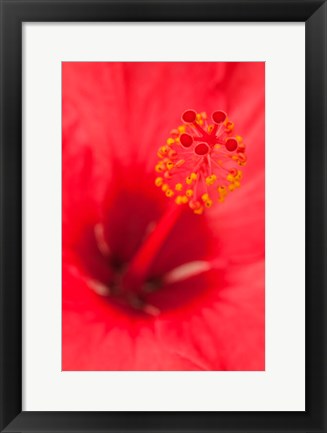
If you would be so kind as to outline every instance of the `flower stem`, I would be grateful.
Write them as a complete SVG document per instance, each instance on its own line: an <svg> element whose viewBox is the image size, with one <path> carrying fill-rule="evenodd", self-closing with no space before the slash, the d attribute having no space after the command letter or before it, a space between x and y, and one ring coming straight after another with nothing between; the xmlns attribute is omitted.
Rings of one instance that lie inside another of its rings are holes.
<svg viewBox="0 0 327 433"><path fill-rule="evenodd" d="M148 236L137 251L129 265L123 277L122 282L123 290L136 293L141 293L143 284L145 281L150 267L176 223L182 213L183 206L172 205L163 215L152 232Z"/></svg>

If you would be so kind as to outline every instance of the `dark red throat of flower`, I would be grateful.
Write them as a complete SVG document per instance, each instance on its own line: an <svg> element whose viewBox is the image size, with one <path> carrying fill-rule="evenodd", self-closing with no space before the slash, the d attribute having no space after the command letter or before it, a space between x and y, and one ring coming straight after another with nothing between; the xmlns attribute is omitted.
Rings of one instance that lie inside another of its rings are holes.
<svg viewBox="0 0 327 433"><path fill-rule="evenodd" d="M175 224L181 213L181 208L175 206L170 208L169 208L143 243L131 261L123 278L122 285L123 289L129 291L141 294L148 271L153 261L162 247Z"/></svg>

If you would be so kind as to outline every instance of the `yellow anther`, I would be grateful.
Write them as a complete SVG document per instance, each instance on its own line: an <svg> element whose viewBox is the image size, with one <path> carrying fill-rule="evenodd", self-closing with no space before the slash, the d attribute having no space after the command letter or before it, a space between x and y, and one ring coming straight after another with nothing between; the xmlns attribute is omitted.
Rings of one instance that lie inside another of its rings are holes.
<svg viewBox="0 0 327 433"><path fill-rule="evenodd" d="M211 179L211 176L206 177L206 181L205 179L207 185L212 185L213 183Z"/></svg>
<svg viewBox="0 0 327 433"><path fill-rule="evenodd" d="M238 142L238 143L242 143L243 139L241 136L238 135L235 137Z"/></svg>
<svg viewBox="0 0 327 433"><path fill-rule="evenodd" d="M204 124L203 120L202 115L201 113L197 113L196 116L196 120L199 125L203 125Z"/></svg>
<svg viewBox="0 0 327 433"><path fill-rule="evenodd" d="M234 183L233 183L229 185L229 189L230 191L234 191L236 187Z"/></svg>
<svg viewBox="0 0 327 433"><path fill-rule="evenodd" d="M191 185L193 181L195 181L197 178L197 174L193 172L193 173L190 174L186 179L187 180L185 180L188 185Z"/></svg>
<svg viewBox="0 0 327 433"><path fill-rule="evenodd" d="M225 196L227 193L227 191L225 187L223 186L219 186L218 189L217 188L219 194L223 196Z"/></svg>
<svg viewBox="0 0 327 433"><path fill-rule="evenodd" d="M234 186L237 188L239 188L241 184L240 182L236 180L234 183Z"/></svg>
<svg viewBox="0 0 327 433"><path fill-rule="evenodd" d="M182 191L183 187L184 186L180 183L178 183L175 185L175 189L178 191Z"/></svg>
<svg viewBox="0 0 327 433"><path fill-rule="evenodd" d="M187 130L186 129L185 125L180 125L178 128L179 133L183 133Z"/></svg>
<svg viewBox="0 0 327 433"><path fill-rule="evenodd" d="M196 121L199 125L203 125L204 123L202 117L200 113L197 113L196 116Z"/></svg>
<svg viewBox="0 0 327 433"><path fill-rule="evenodd" d="M197 174L193 172L192 174L191 172L191 178L192 180L196 180L197 178Z"/></svg>
<svg viewBox="0 0 327 433"><path fill-rule="evenodd" d="M193 196L193 190L192 189L188 189L187 191L186 189L186 196L190 198L191 197Z"/></svg>
<svg viewBox="0 0 327 433"><path fill-rule="evenodd" d="M225 196L220 196L218 200L218 202L223 203L225 199Z"/></svg>
<svg viewBox="0 0 327 433"><path fill-rule="evenodd" d="M180 168L185 162L185 160L180 160L174 165L178 168Z"/></svg>
<svg viewBox="0 0 327 433"><path fill-rule="evenodd" d="M226 123L225 131L228 132L232 131L234 127L234 123L229 121Z"/></svg>
<svg viewBox="0 0 327 433"><path fill-rule="evenodd" d="M233 175L232 174L228 174L226 178L229 182L234 182L235 179Z"/></svg>
<svg viewBox="0 0 327 433"><path fill-rule="evenodd" d="M206 179L206 184L209 185L213 185L217 178L216 175L213 174L209 176Z"/></svg>
<svg viewBox="0 0 327 433"><path fill-rule="evenodd" d="M202 206L196 209L194 209L194 214L198 214L199 215L203 214L204 209Z"/></svg>
<svg viewBox="0 0 327 433"><path fill-rule="evenodd" d="M166 196L169 197L173 197L174 195L174 191L170 189L168 189L165 193Z"/></svg>
<svg viewBox="0 0 327 433"><path fill-rule="evenodd" d="M169 189L169 185L167 184L163 184L161 189L162 189L163 192L165 192Z"/></svg>
<svg viewBox="0 0 327 433"><path fill-rule="evenodd" d="M174 167L174 163L172 161L168 161L166 164L167 169L170 170Z"/></svg>
<svg viewBox="0 0 327 433"><path fill-rule="evenodd" d="M159 173L163 172L165 169L165 165L161 162L159 163L155 166L155 171Z"/></svg>
<svg viewBox="0 0 327 433"><path fill-rule="evenodd" d="M182 203L185 204L189 202L187 201L189 201L187 196L185 195L183 196L182 197Z"/></svg>
<svg viewBox="0 0 327 433"><path fill-rule="evenodd" d="M175 140L173 138L169 137L166 141L167 145L170 146L173 144L174 144Z"/></svg>
<svg viewBox="0 0 327 433"><path fill-rule="evenodd" d="M213 131L214 125L210 124L209 126L208 124L208 132L211 133L212 129Z"/></svg>
<svg viewBox="0 0 327 433"><path fill-rule="evenodd" d="M209 200L209 194L208 193L204 193L201 197L204 202L207 202L205 201Z"/></svg>
<svg viewBox="0 0 327 433"><path fill-rule="evenodd" d="M168 152L169 148L166 146L162 146L160 149L161 154L166 155Z"/></svg>
<svg viewBox="0 0 327 433"><path fill-rule="evenodd" d="M210 200L205 201L205 205L208 209L209 208L212 206L213 202L213 201L209 199Z"/></svg>
<svg viewBox="0 0 327 433"><path fill-rule="evenodd" d="M241 180L242 178L242 171L238 170L236 176L235 175L235 180Z"/></svg>
<svg viewBox="0 0 327 433"><path fill-rule="evenodd" d="M207 113L205 112L201 112L201 115L203 119L206 119L207 117Z"/></svg>
<svg viewBox="0 0 327 433"><path fill-rule="evenodd" d="M161 177L157 177L155 180L155 185L158 187L162 186L163 182L163 178Z"/></svg>
<svg viewBox="0 0 327 433"><path fill-rule="evenodd" d="M182 195L181 197L180 195L176 197L175 202L176 204L181 205L182 203Z"/></svg>

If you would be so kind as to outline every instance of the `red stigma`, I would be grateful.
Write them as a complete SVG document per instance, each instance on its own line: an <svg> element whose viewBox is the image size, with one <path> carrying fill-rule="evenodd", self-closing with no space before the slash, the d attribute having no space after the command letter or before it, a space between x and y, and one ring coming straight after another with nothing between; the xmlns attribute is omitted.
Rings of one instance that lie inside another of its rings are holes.
<svg viewBox="0 0 327 433"><path fill-rule="evenodd" d="M182 116L182 120L186 123L193 123L196 119L196 112L193 110L188 110L184 112Z"/></svg>
<svg viewBox="0 0 327 433"><path fill-rule="evenodd" d="M216 124L220 124L224 122L226 120L227 116L225 112L221 111L215 111L212 115L212 119Z"/></svg>
<svg viewBox="0 0 327 433"><path fill-rule="evenodd" d="M225 145L226 145L226 149L231 152L236 150L238 146L237 140L234 138L228 138Z"/></svg>
<svg viewBox="0 0 327 433"><path fill-rule="evenodd" d="M209 146L205 143L200 143L195 147L194 152L198 155L203 155L201 156L208 154L209 150Z"/></svg>
<svg viewBox="0 0 327 433"><path fill-rule="evenodd" d="M181 134L180 139L181 144L185 147L187 148L191 146L192 146L193 142L193 137L191 135L187 134Z"/></svg>

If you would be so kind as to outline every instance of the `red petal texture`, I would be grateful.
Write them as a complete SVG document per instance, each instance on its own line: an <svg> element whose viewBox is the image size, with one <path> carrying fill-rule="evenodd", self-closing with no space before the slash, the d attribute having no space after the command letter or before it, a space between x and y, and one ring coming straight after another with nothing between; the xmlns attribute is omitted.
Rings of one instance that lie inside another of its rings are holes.
<svg viewBox="0 0 327 433"><path fill-rule="evenodd" d="M65 63L62 67L62 266L62 370L265 370L265 290L264 283L265 249L264 168L265 63L195 63ZM154 184L158 148L165 143L171 129L181 124L181 114L188 109L206 111L208 115L217 110L223 110L235 124L235 132L243 137L248 159L240 189L229 194L225 202L206 210L204 215L194 215L187 206L151 264L148 279L161 282L161 288L147 296L147 301L161 311L153 316L119 303L105 292L112 289L114 276L130 263L149 231L172 204ZM206 263L208 268L194 276L176 281L162 280L173 269L191 263ZM100 251L96 232L101 227L101 238L109 252Z"/></svg>

